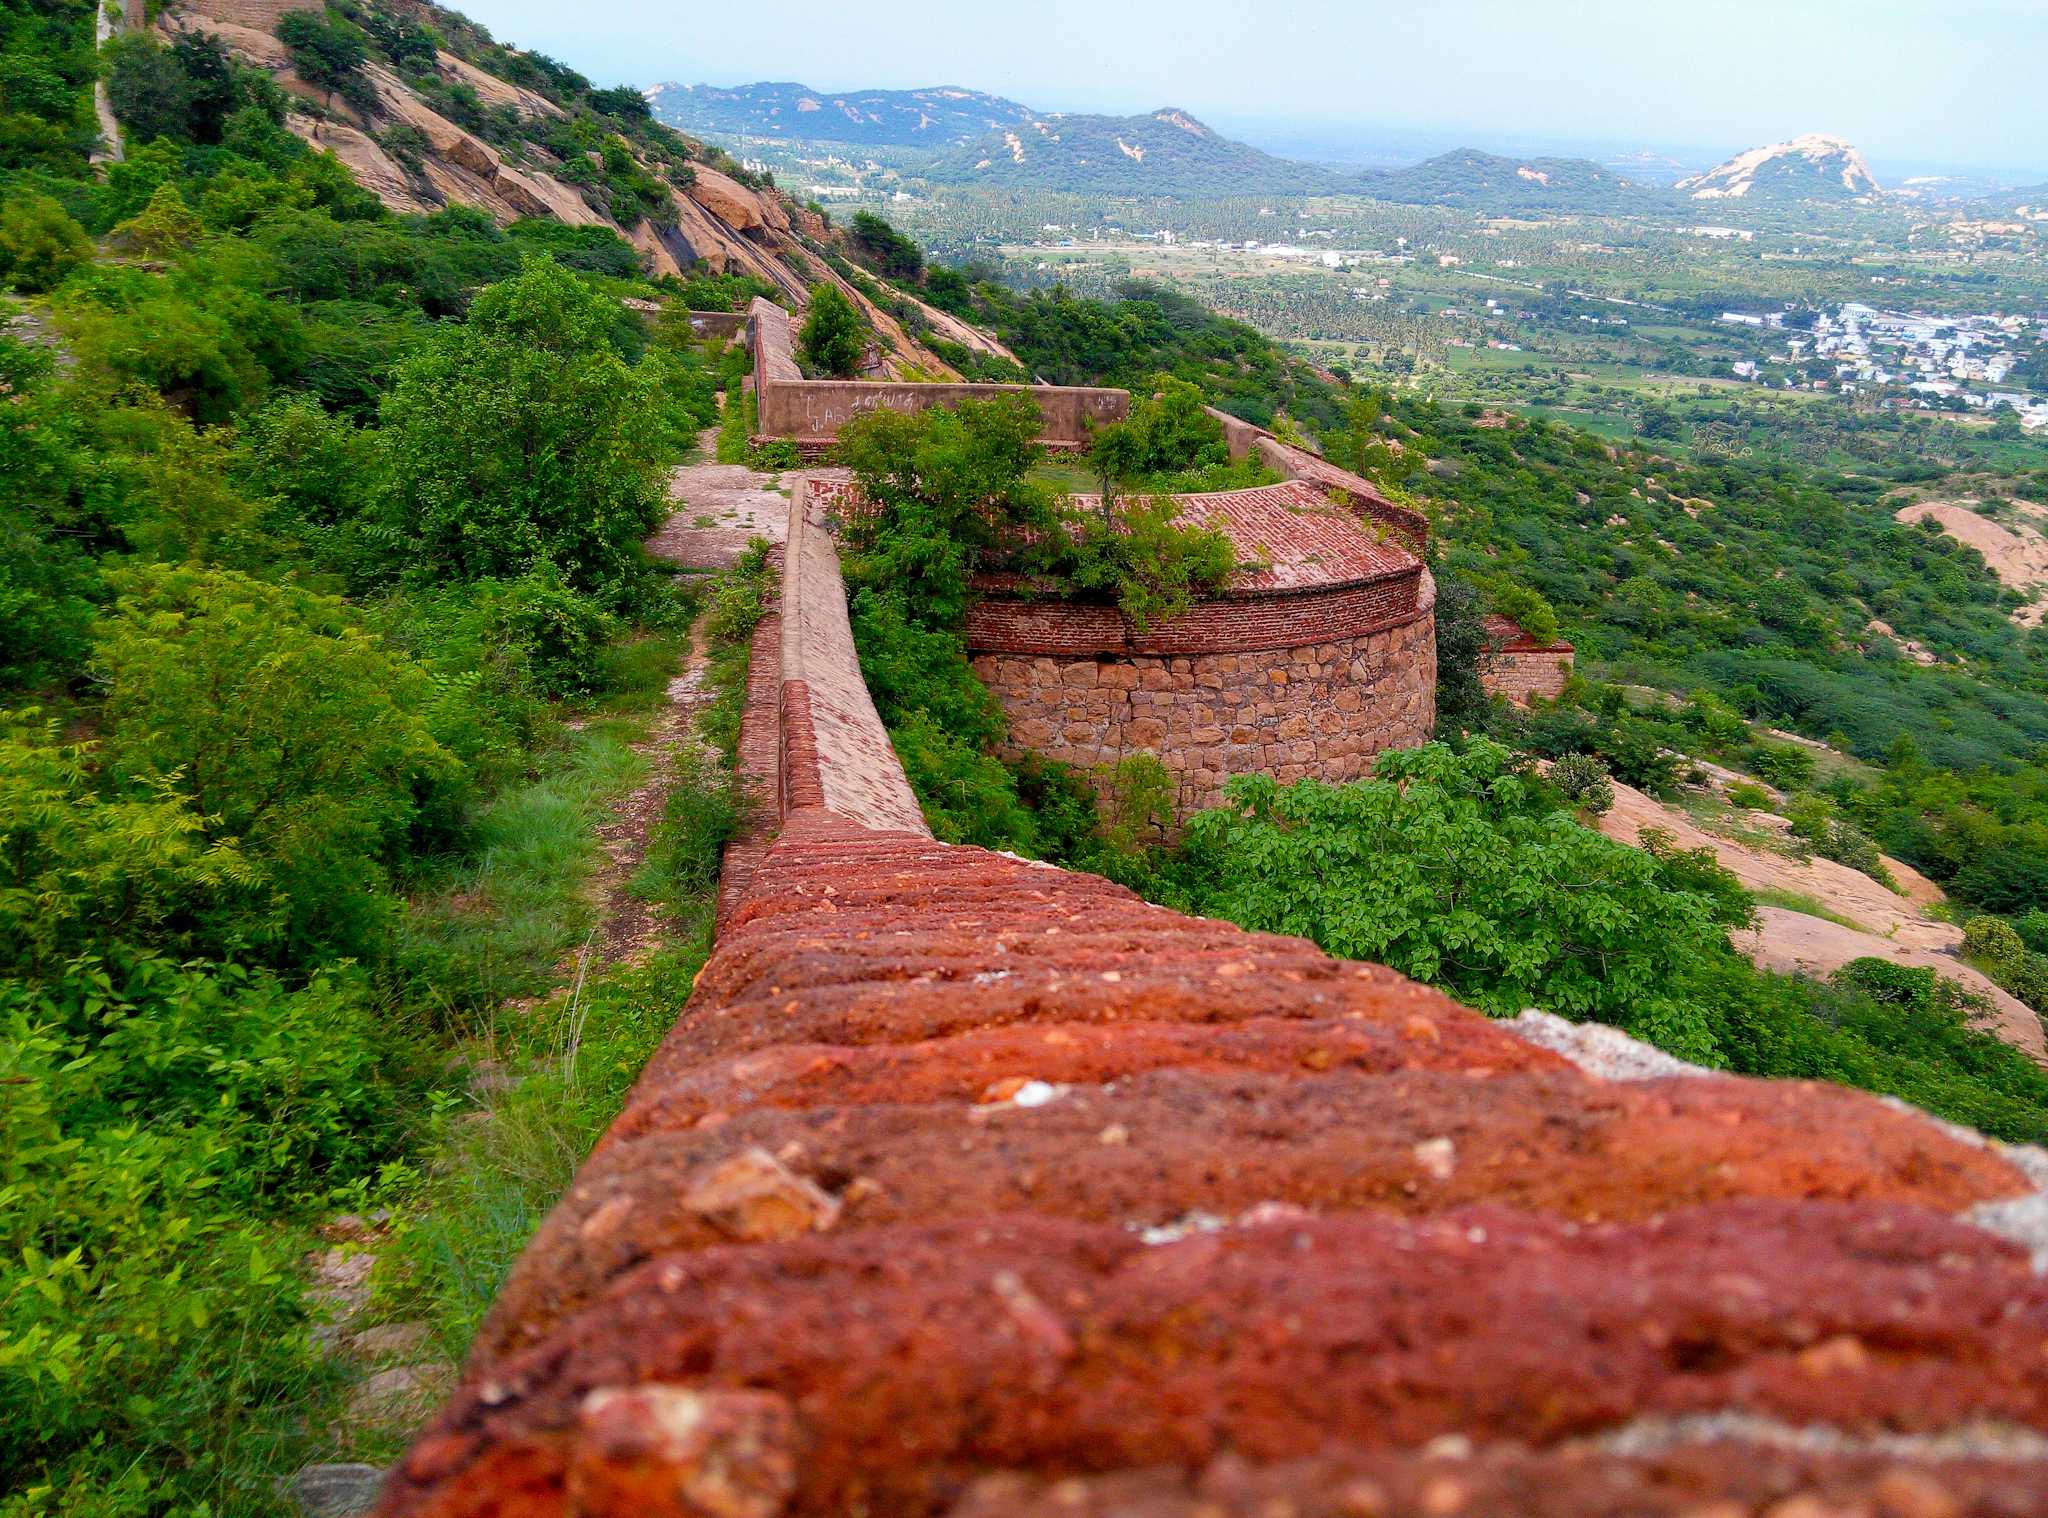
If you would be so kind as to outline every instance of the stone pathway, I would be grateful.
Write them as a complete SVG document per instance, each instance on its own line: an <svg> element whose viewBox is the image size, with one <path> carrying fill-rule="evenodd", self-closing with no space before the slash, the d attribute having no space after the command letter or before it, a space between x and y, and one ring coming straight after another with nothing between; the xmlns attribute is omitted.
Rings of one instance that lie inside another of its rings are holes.
<svg viewBox="0 0 2048 1518"><path fill-rule="evenodd" d="M745 466L702 462L681 466L672 473L668 493L677 511L647 544L651 554L686 567L716 569L731 566L755 536L781 543L787 536L790 500L781 490L785 476L759 473ZM716 457L716 432L708 429L700 435L700 446L706 461Z"/></svg>

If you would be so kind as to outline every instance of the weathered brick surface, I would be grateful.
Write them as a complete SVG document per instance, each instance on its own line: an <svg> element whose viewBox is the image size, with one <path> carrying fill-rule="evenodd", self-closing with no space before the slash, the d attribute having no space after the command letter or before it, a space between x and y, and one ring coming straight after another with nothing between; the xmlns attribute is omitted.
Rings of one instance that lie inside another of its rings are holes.
<svg viewBox="0 0 2048 1518"><path fill-rule="evenodd" d="M2048 1512L2048 1286L2023 1247L1971 1222L2036 1206L2028 1173L2005 1155L1894 1105L1828 1086L1689 1075L1610 1083L1380 967L1334 962L1306 943L1171 914L1114 885L848 816L889 788L841 784L814 691L846 688L802 623L817 607L785 603L777 651L811 650L803 680L758 681L753 713L781 726L749 759L781 775L781 829L724 915L719 946L620 1119L521 1261L450 1404L395 1469L381 1502L385 1518L745 1518L837 1514L1014 1518L2014 1518Z"/></svg>

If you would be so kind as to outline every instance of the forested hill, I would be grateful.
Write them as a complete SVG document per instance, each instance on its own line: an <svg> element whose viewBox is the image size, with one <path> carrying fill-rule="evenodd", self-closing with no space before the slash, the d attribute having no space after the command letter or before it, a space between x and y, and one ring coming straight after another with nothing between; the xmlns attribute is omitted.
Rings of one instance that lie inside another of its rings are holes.
<svg viewBox="0 0 2048 1518"><path fill-rule="evenodd" d="M1469 148L1456 150L1405 168L1367 172L1357 183L1358 191L1373 198L1407 204L1438 205L1506 212L1527 211L1604 215L1645 213L1672 208L1675 202L1670 194L1635 183L1610 169L1586 159L1504 157Z"/></svg>
<svg viewBox="0 0 2048 1518"><path fill-rule="evenodd" d="M926 172L934 182L1085 193L1198 196L1329 191L1338 177L1321 168L1278 158L1217 133L1184 111L1169 107L1138 116L1050 115L994 131L939 158Z"/></svg>
<svg viewBox="0 0 2048 1518"><path fill-rule="evenodd" d="M751 275L793 296L804 284L781 255L821 227L722 151L657 124L642 93L626 86L603 88L553 58L504 46L462 15L414 0L343 6L325 15L287 0L193 0L165 13L152 34L119 39L109 48L111 97L128 136L138 143L189 131L207 146L217 140L237 91L235 76L274 83L286 130L339 160L356 182L398 213L427 213L449 206L475 207L502 224L526 218L614 230L632 244L651 274L676 274L686 267Z"/></svg>
<svg viewBox="0 0 2048 1518"><path fill-rule="evenodd" d="M723 138L764 137L861 145L939 149L973 141L988 133L1029 123L1034 113L1019 102L978 91L946 86L909 90L865 90L836 94L812 89L802 84L765 82L731 87L661 83L645 92L658 120L683 130Z"/></svg>

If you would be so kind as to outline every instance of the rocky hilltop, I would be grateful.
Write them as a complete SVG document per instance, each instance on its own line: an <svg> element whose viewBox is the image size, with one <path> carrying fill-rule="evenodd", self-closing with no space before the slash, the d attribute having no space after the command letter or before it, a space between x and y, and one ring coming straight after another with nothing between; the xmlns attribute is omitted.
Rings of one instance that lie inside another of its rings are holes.
<svg viewBox="0 0 2048 1518"><path fill-rule="evenodd" d="M1754 202L1809 200L1843 201L1870 198L1883 192L1860 150L1842 138L1820 134L1806 134L1786 142L1759 147L1737 155L1704 174L1680 180L1675 188L1697 200L1740 199Z"/></svg>

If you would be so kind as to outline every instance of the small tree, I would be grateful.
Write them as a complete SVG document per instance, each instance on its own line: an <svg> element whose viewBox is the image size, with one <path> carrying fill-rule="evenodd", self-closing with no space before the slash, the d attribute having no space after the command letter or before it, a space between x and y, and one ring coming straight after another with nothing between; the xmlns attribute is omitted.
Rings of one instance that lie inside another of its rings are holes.
<svg viewBox="0 0 2048 1518"><path fill-rule="evenodd" d="M813 292L810 311L799 335L799 356L807 366L835 378L851 378L856 374L867 343L868 328L853 305L834 285L822 285Z"/></svg>
<svg viewBox="0 0 2048 1518"><path fill-rule="evenodd" d="M108 102L134 142L145 143L160 137L182 140L188 136L198 89L177 55L147 34L135 33L111 40L104 49Z"/></svg>
<svg viewBox="0 0 2048 1518"><path fill-rule="evenodd" d="M362 32L346 22L329 22L307 11L288 12L277 24L276 34L291 54L294 68L305 81L332 94L338 92L348 99L361 93L365 84L362 68L368 57L367 40Z"/></svg>
<svg viewBox="0 0 2048 1518"><path fill-rule="evenodd" d="M0 283L24 292L37 293L52 289L74 268L92 259L94 247L84 230L54 199L32 192L21 192L0 203Z"/></svg>
<svg viewBox="0 0 2048 1518"><path fill-rule="evenodd" d="M114 238L144 253L159 256L189 246L198 240L205 230L203 220L184 200L175 183L167 181L156 188L143 212L114 228Z"/></svg>
<svg viewBox="0 0 2048 1518"><path fill-rule="evenodd" d="M639 542L663 514L662 474L674 428L658 375L626 364L610 344L619 305L548 259L532 259L518 275L478 294L467 323L448 331L402 365L382 412L391 450L395 514L420 571L466 578L515 578L550 562L576 590L615 596L640 558Z"/></svg>

